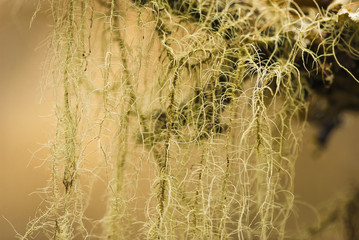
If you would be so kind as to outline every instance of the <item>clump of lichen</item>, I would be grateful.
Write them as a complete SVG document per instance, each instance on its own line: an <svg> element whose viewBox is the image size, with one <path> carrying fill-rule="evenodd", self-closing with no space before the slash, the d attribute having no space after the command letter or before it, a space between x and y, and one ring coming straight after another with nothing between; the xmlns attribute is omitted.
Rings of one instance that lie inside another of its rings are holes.
<svg viewBox="0 0 359 240"><path fill-rule="evenodd" d="M55 0L51 4L54 21L53 37L50 45L54 58L53 67L54 85L58 88L56 113L58 120L51 158L53 174L47 190L47 208L34 219L22 239L27 239L40 230L50 239L69 239L95 237L84 223L87 219L84 213L89 201L91 185L86 182L101 180L107 184L107 211L103 219L96 221L104 225L100 239L233 239L286 239L286 222L290 218L294 202L294 167L300 143L310 96L318 90L315 86L336 84L331 75L337 66L347 72L352 73L341 60L337 52L348 46L346 53L354 58L357 54L356 36L348 38L357 28L356 22L350 22L352 30L341 26L337 21L347 21L337 12L318 9L315 18L291 1L185 1L167 0L119 1ZM139 201L146 201L146 208L137 207ZM140 187L145 183L151 183L151 188Z"/></svg>

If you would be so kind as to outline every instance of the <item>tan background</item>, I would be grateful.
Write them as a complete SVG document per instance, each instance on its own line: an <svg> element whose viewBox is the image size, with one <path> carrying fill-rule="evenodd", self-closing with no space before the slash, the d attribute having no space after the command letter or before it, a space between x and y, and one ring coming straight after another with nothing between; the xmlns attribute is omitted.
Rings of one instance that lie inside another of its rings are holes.
<svg viewBox="0 0 359 240"><path fill-rule="evenodd" d="M47 150L40 147L53 137L55 124L52 112L51 89L41 93L42 63L45 59L47 49L42 43L51 29L51 17L44 12L40 12L29 31L29 23L36 6L32 1L19 0L9 1L0 1L0 159L1 163L0 174L0 239L15 239L15 233L13 227L20 233L24 233L26 224L35 213L37 207L41 201L41 196L35 192L45 186L49 175L48 166L40 159L45 159L47 155ZM339 131L334 132L325 151L320 151L314 145L315 128L309 127L304 136L304 146L297 164L296 187L298 223L302 225L313 225L316 218L315 212L307 204L324 211L331 206L359 181L359 115L347 114ZM87 214L94 218L100 218L104 212L103 200L99 194L94 194L95 197ZM36 152L32 161L32 156Z"/></svg>

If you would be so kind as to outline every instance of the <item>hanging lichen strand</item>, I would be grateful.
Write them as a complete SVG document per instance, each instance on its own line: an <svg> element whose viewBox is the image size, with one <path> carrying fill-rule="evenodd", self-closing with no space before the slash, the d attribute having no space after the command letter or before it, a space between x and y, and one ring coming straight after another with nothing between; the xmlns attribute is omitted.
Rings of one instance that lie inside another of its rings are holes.
<svg viewBox="0 0 359 240"><path fill-rule="evenodd" d="M35 219L30 222L27 232L21 239L32 239L39 231L50 239L246 239L287 239L286 224L294 205L294 167L301 138L308 101L313 84L332 84L330 58L334 66L344 67L336 53L336 49L343 51L343 46L349 46L347 55L358 56L356 23L333 12L319 11L315 17L303 12L292 1L172 1L78 0L54 1L51 6L54 19L54 29L50 46L53 57L51 63L57 102L55 112L58 119L51 157L52 178L45 192L47 200ZM85 211L90 201L92 185L97 181L105 183L105 196L108 209L101 220L91 220L86 217ZM102 232L91 232L91 225L85 222L102 225Z"/></svg>

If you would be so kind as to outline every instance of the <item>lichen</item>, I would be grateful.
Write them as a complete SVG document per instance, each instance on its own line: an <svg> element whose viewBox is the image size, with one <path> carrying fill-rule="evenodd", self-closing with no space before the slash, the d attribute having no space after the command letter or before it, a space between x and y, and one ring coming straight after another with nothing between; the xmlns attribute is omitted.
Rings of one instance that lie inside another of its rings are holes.
<svg viewBox="0 0 359 240"><path fill-rule="evenodd" d="M100 238L109 239L287 239L286 222L291 217L294 204L294 170L311 96L336 83L335 72L344 71L356 80L351 66L343 62L343 52L352 59L356 59L358 36L356 20L349 14L322 8L305 11L293 1L235 1L163 0L119 1L53 0L51 9L54 17L53 36L50 44L53 81L57 93L56 114L58 119L51 157L53 175L46 192L45 210L36 216L21 239L29 239L40 231L50 239ZM102 219L96 221L86 218L85 211L89 203L92 185L96 181L106 182L107 211ZM92 234L85 221L102 224L102 233ZM139 200L147 202L146 208L136 207ZM140 187L143 182L151 182L151 188Z"/></svg>

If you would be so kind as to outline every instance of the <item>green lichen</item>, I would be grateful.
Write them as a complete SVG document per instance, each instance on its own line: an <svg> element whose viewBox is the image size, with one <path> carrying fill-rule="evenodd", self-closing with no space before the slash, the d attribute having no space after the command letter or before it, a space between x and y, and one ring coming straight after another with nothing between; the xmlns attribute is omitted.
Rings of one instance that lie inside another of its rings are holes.
<svg viewBox="0 0 359 240"><path fill-rule="evenodd" d="M51 159L53 175L46 192L46 210L29 223L29 228L21 239L29 239L40 230L50 239L136 239L287 239L286 222L291 217L294 204L294 169L302 134L306 121L301 121L309 105L308 94L312 94L311 81L327 81L330 74L329 58L355 78L349 69L341 64L336 52L345 46L349 55L357 56L356 38L346 36L354 31L338 25L338 13L318 9L315 17L303 12L293 1L181 1L169 0L119 1L53 0L54 29L51 47L53 58L53 78L58 96L56 110L58 121ZM102 219L95 221L85 218L93 181L101 181L106 183L107 211ZM88 226L84 224L84 220L102 224L102 232L94 234ZM148 203L145 208L137 207L139 201ZM151 188L139 186L145 182L151 184Z"/></svg>

